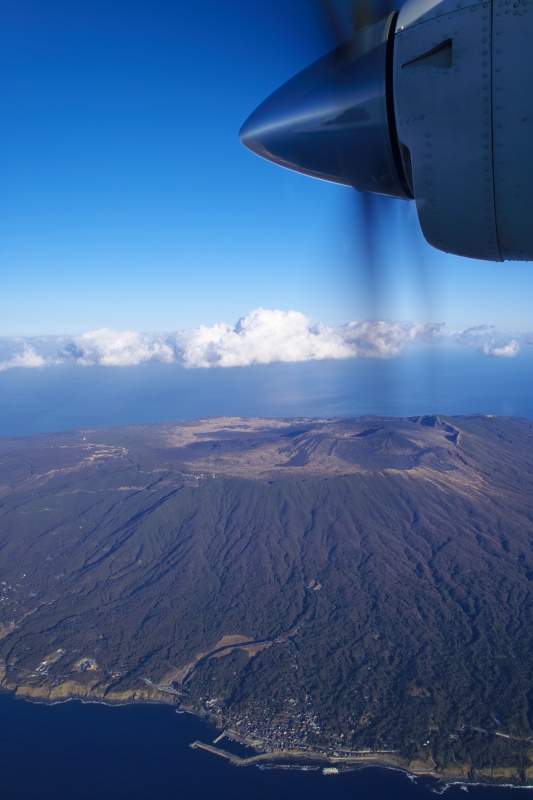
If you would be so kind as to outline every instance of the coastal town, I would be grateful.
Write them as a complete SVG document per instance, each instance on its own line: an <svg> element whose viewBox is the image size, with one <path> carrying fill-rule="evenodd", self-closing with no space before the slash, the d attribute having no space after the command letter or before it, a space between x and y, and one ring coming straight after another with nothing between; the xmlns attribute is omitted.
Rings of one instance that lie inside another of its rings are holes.
<svg viewBox="0 0 533 800"><path fill-rule="evenodd" d="M276 763L308 764L315 763L322 765L324 774L336 774L343 766L366 763L391 763L396 760L395 751L389 748L356 750L347 745L342 734L324 738L310 699L306 698L306 710L301 710L293 698L287 698L285 711L273 718L265 703L254 704L245 715L237 719L226 717L214 700L207 701L205 710L213 721L213 713L218 726L223 725L223 729L211 743L196 740L190 744L194 749L199 748L225 759L237 767L271 762Z"/></svg>
<svg viewBox="0 0 533 800"><path fill-rule="evenodd" d="M202 748L227 759L239 766L272 760L313 761L336 764L345 764L372 761L388 762L397 759L395 750L384 745L378 748L367 747L360 749L353 748L343 734L325 734L321 727L310 696L305 695L304 705L291 697L287 697L281 708L274 712L271 705L265 701L249 703L246 711L237 717L228 713L215 698L207 699L199 698L200 710L221 731L211 744L197 741L190 746ZM182 706L182 710L190 710L186 701ZM224 748L219 744L225 739Z"/></svg>

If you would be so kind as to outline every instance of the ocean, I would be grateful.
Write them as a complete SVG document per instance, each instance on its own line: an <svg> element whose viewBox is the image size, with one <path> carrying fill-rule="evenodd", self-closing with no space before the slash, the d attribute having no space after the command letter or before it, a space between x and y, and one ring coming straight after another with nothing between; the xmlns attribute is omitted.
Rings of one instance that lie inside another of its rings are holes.
<svg viewBox="0 0 533 800"><path fill-rule="evenodd" d="M188 370L178 366L152 363L124 368L65 366L39 369L14 369L0 372L0 436L15 436L77 428L170 421L212 416L284 417L301 416L331 417L373 414L395 416L441 413L449 415L479 413L533 417L533 348L514 358L493 358L465 348L410 350L397 359L367 359Z"/></svg>
<svg viewBox="0 0 533 800"><path fill-rule="evenodd" d="M232 369L186 370L175 366L153 364L132 368L74 367L8 370L0 374L0 436L21 436L69 429L190 419L207 416L332 417L372 414L398 416L438 413L449 415L479 413L533 417L533 353L525 352L514 358L491 358L469 350L457 349L411 352L389 361L369 360L283 364ZM370 768L328 776L316 771L232 767L217 756L188 748L194 739L210 742L217 735L202 720L160 705L132 705L117 707L73 701L50 706L30 703L0 693L0 797L21 800L53 797L57 800L151 800L204 798L262 800L304 797L308 800L378 800L428 800L438 791L448 798L465 797L466 786L442 787L427 779L412 780L400 771ZM471 786L467 793L476 800L503 800L533 798L532 790Z"/></svg>

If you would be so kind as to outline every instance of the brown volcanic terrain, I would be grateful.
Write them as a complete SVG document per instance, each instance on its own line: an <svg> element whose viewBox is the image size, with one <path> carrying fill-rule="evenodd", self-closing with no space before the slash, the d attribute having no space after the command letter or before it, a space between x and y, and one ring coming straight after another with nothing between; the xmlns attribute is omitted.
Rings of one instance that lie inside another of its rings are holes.
<svg viewBox="0 0 533 800"><path fill-rule="evenodd" d="M360 749L395 750L395 761L457 772L527 780L532 773L533 673L532 581L533 577L533 432L529 421L479 416L459 418L431 417L404 419L295 420L217 419L178 424L83 431L0 441L0 649L4 687L33 697L53 698L81 695L112 700L159 698L208 712L269 748L303 748L348 754Z"/></svg>

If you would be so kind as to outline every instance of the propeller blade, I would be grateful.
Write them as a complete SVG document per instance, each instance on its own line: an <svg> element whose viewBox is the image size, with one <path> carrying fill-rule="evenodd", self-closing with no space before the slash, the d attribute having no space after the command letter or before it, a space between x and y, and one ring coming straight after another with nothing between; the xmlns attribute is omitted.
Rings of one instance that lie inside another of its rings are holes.
<svg viewBox="0 0 533 800"><path fill-rule="evenodd" d="M316 0L315 9L320 15L335 45L342 44L366 27L375 24L395 11L399 10L401 3L396 0Z"/></svg>

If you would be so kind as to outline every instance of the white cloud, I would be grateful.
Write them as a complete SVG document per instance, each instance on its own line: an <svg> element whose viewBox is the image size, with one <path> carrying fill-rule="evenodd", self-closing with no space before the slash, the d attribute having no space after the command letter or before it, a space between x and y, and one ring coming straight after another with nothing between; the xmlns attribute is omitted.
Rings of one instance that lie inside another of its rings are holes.
<svg viewBox="0 0 533 800"><path fill-rule="evenodd" d="M74 359L79 365L132 366L151 360L161 361L169 363L174 360L174 354L172 348L158 339L157 335L143 334L130 331L117 331L104 328L87 332L79 336L73 337L60 351L61 356Z"/></svg>
<svg viewBox="0 0 533 800"><path fill-rule="evenodd" d="M504 340L505 334L496 331L493 325L479 325L469 328L456 335L457 342L463 345L472 347L485 355L496 357L515 357L520 351L520 345L517 338Z"/></svg>
<svg viewBox="0 0 533 800"><path fill-rule="evenodd" d="M352 344L354 357L369 357L388 358L398 356L405 347L416 339L428 340L440 335L443 326L439 324L381 321L374 322L351 322L336 331L342 332L344 339Z"/></svg>
<svg viewBox="0 0 533 800"><path fill-rule="evenodd" d="M516 339L513 339L507 343L508 344L497 346L494 341L484 343L481 349L484 354L495 357L515 357L520 351L520 345Z"/></svg>
<svg viewBox="0 0 533 800"><path fill-rule="evenodd" d="M43 367L47 365L47 360L36 352L35 348L26 343L23 343L21 352L15 354L9 359L4 361L0 361L0 372L13 368L32 368Z"/></svg>
<svg viewBox="0 0 533 800"><path fill-rule="evenodd" d="M245 366L278 362L294 362L316 360L362 358L388 358L398 356L405 347L418 339L430 339L440 335L442 325L391 321L351 322L341 326L330 326L320 323L311 327L309 318L300 312L258 308L248 313L233 326L223 323L180 331L170 334L157 333L147 334L130 331L117 331L107 328L90 331L77 336L25 342L23 351L0 363L1 370L25 366L44 366L48 364L71 363L86 366L133 366L152 361L177 364L184 367L200 368Z"/></svg>
<svg viewBox="0 0 533 800"><path fill-rule="evenodd" d="M240 319L234 327L219 324L208 328L204 327L176 334L175 340L177 349L181 355L183 364L188 367L209 367L213 366L228 367L270 363L276 361L293 362L300 361L349 358L355 356L354 347L336 329L321 325L310 328L308 319L302 313L294 311L267 310L259 308Z"/></svg>

